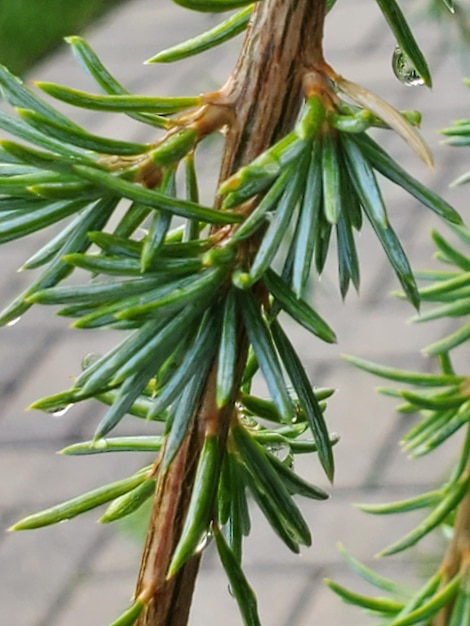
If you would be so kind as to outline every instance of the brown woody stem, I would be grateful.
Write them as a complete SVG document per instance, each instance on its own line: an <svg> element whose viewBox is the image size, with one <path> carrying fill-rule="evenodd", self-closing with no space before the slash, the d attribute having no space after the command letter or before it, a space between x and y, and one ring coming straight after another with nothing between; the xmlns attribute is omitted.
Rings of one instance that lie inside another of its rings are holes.
<svg viewBox="0 0 470 626"><path fill-rule="evenodd" d="M443 560L440 568L444 575L444 579L443 584L447 583L459 573L470 567L470 488L465 497L459 504L456 517L453 536ZM450 602L444 609L440 611L433 621L431 626L448 626L450 619L453 605ZM470 459L468 459L466 473L470 475Z"/></svg>
<svg viewBox="0 0 470 626"><path fill-rule="evenodd" d="M233 113L228 129L220 177L222 181L240 167L247 164L286 133L293 127L302 101L303 81L306 71L323 65L322 46L325 0L262 0L256 7L238 62L225 86L214 98L214 104L228 107ZM188 509L197 465L205 434L209 430L217 432L223 452L236 398L235 393L230 405L218 411L215 401L216 364L213 365L202 398L195 410L191 428L170 466L166 470L158 469L156 493L136 590L136 597L142 594L151 599L138 621L138 626L186 626L201 554L193 556L172 579L166 580L166 574L174 550L178 542ZM238 381L241 380L247 356L247 342L242 328L240 328L239 355L237 367ZM256 242L250 241L240 253L247 259L256 251Z"/></svg>
<svg viewBox="0 0 470 626"><path fill-rule="evenodd" d="M247 164L291 129L300 108L304 75L313 68L324 66L322 47L325 0L264 0L257 5L237 65L222 90L222 100L232 105L236 117L228 132L226 147L221 170L221 181L226 178L240 167Z"/></svg>

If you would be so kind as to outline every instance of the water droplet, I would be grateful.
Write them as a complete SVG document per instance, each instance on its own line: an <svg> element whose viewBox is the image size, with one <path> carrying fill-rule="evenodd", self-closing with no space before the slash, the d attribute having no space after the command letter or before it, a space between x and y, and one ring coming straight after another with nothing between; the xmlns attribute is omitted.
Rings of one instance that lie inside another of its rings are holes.
<svg viewBox="0 0 470 626"><path fill-rule="evenodd" d="M20 316L12 320L6 324L7 327L11 327L14 326L20 321L21 317Z"/></svg>
<svg viewBox="0 0 470 626"><path fill-rule="evenodd" d="M452 14L455 14L454 0L443 0L445 5Z"/></svg>
<svg viewBox="0 0 470 626"><path fill-rule="evenodd" d="M417 71L409 58L402 50L398 44L393 52L392 61L392 66L395 76L404 84L408 86L419 86L424 84L424 81Z"/></svg>
<svg viewBox="0 0 470 626"><path fill-rule="evenodd" d="M54 409L51 413L54 417L60 417L64 415L70 410L73 405L74 404L68 404L68 405Z"/></svg>
<svg viewBox="0 0 470 626"><path fill-rule="evenodd" d="M90 353L86 355L82 358L81 364L82 370L86 370L87 369L100 359L102 355L98 353Z"/></svg>
<svg viewBox="0 0 470 626"><path fill-rule="evenodd" d="M247 428L256 430L259 429L259 425L257 421L250 415L244 412L244 406L239 403L238 402L237 406L240 413L240 418L244 426L248 427Z"/></svg>
<svg viewBox="0 0 470 626"><path fill-rule="evenodd" d="M213 534L211 530L210 530L205 533L204 534L201 539L195 550L195 554L199 554L200 553L207 548L207 547L211 542L213 538Z"/></svg>
<svg viewBox="0 0 470 626"><path fill-rule="evenodd" d="M290 446L286 444L279 443L277 444L272 444L268 446L268 450L282 462L286 462L291 456L291 451Z"/></svg>

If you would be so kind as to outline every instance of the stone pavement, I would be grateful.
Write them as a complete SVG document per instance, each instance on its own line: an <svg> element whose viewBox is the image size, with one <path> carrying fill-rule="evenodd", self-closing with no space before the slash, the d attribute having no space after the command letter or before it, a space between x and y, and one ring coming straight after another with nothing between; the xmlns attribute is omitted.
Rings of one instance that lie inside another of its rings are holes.
<svg viewBox="0 0 470 626"><path fill-rule="evenodd" d="M455 441L433 457L410 463L399 452L397 443L408 419L395 415L392 402L374 393L375 380L346 366L339 358L340 351L407 367L431 367L418 353L423 346L438 338L443 329L438 323L412 327L405 322L413 313L409 306L388 296L397 283L370 231L365 231L359 241L363 275L360 299L352 293L343 306L337 292L333 262L314 291L319 310L338 332L339 346L326 346L292 327L292 337L300 347L314 384L339 388L327 411L331 430L341 433L342 441L336 450L337 480L329 503L300 503L314 531L315 546L300 556L291 556L254 510L252 534L246 543L245 560L247 574L258 595L264 626L330 626L370 623L367 617L342 604L320 583L325 576L363 589L342 562L335 545L341 540L353 554L371 564L374 553L411 528L418 517L373 518L351 507L354 502L388 501L431 488L450 466ZM66 444L91 437L102 409L93 404L78 408L60 419L23 409L36 398L66 388L87 352L102 352L114 343L115 335L68 330L64 319L54 318L50 309L39 308L27 314L18 325L0 331L0 525L2 531L21 516L130 474L142 464L142 457L68 458L53 454ZM28 533L0 534L0 622L14 626L106 626L128 604L138 568L139 545L125 534L97 524L94 511L67 524ZM395 44L373 0L340 1L328 21L325 43L328 59L339 73L374 90L400 108L420 108L424 114L423 133L435 151L436 171L425 171L404 143L381 133L396 158L449 199L466 216L468 202L465 188L448 190L446 185L464 170L470 154L440 146L435 130L470 111L468 96L457 57L444 50L436 26L420 17L417 27L420 43L431 61L435 90L403 87L392 74L389 63ZM223 82L236 57L239 40L187 62L168 67L143 66L141 62L163 48L217 23L216 16L189 13L167 0L132 0L120 6L84 34L108 67L133 92L174 95L212 90ZM190 621L193 626L236 626L242 622L212 548L207 549ZM433 250L428 233L439 222L399 189L384 185L392 216L415 268L428 267ZM30 274L14 272L44 238L43 234L1 247L0 300L3 306L31 280ZM65 48L32 71L33 77L91 90L93 86ZM115 116L75 111L75 119L92 131L142 141L146 130ZM415 551L411 562L398 557L380 564L381 571L409 579L434 555L435 545L424 544ZM315 460L306 459L299 466L306 478L325 485ZM207 182L207 199L214 184L215 156L208 155L209 171L200 173ZM134 432L135 424L131 420L120 432Z"/></svg>

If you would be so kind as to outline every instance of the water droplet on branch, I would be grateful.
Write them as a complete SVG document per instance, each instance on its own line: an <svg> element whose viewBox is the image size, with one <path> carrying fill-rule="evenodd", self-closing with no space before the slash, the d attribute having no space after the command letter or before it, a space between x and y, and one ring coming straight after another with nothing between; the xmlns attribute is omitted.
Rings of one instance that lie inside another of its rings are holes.
<svg viewBox="0 0 470 626"><path fill-rule="evenodd" d="M403 52L399 45L397 45L393 53L392 60L392 68L395 75L402 83L408 86L419 86L424 84L424 80L418 73L408 56Z"/></svg>
<svg viewBox="0 0 470 626"><path fill-rule="evenodd" d="M6 324L6 327L10 327L14 326L20 321L21 317L17 317Z"/></svg>
<svg viewBox="0 0 470 626"><path fill-rule="evenodd" d="M54 417L60 417L64 415L70 410L73 405L74 404L70 404L65 406L54 409L51 413Z"/></svg>
<svg viewBox="0 0 470 626"><path fill-rule="evenodd" d="M282 462L286 462L291 455L291 451L290 447L286 444L276 443L278 444L271 444L267 446L267 449Z"/></svg>
<svg viewBox="0 0 470 626"><path fill-rule="evenodd" d="M211 530L205 532L195 550L195 554L199 554L200 553L207 548L207 547L211 542L213 538L213 534Z"/></svg>
<svg viewBox="0 0 470 626"><path fill-rule="evenodd" d="M454 0L443 0L445 5L452 14L455 14Z"/></svg>
<svg viewBox="0 0 470 626"><path fill-rule="evenodd" d="M86 355L82 358L81 364L82 370L86 370L88 368L101 358L102 355L97 353L90 353Z"/></svg>

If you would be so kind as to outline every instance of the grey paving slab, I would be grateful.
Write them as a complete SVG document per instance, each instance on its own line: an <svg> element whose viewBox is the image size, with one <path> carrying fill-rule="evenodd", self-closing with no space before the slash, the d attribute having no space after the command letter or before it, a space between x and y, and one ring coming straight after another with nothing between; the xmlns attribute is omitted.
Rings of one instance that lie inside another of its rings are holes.
<svg viewBox="0 0 470 626"><path fill-rule="evenodd" d="M259 611L262 622L274 626L283 626L288 623L291 612L303 588L305 577L301 571L284 567L264 569L262 570L246 567L247 578L254 589L259 590L257 594ZM224 624L228 626L239 626L241 622L236 602L229 592L227 586L227 580L223 571L219 568L205 572L196 589L193 613L189 622L191 626L198 626L203 624L209 626L219 626L222 615Z"/></svg>
<svg viewBox="0 0 470 626"><path fill-rule="evenodd" d="M136 570L136 564L140 555L141 547L142 542L134 536L127 535L121 533L110 533L97 552L94 556L90 569L96 577L100 577L130 574L134 575Z"/></svg>
<svg viewBox="0 0 470 626"><path fill-rule="evenodd" d="M98 455L87 458L70 456L55 455L49 450L36 451L32 450L24 451L24 463L18 466L18 453L13 447L8 450L3 450L0 459L0 469L2 476L10 476L11 480L5 482L0 488L2 507L21 506L24 510L27 506L31 512L39 508L46 508L64 500L67 500L105 484L114 482L124 478L152 462L148 455L132 454L126 458L125 467L118 455ZM101 515L99 511L89 518L90 523ZM34 485L31 481L31 475L35 476ZM56 479L60 475L60 482Z"/></svg>
<svg viewBox="0 0 470 626"><path fill-rule="evenodd" d="M37 438L61 439L72 431L76 431L79 421L90 412L90 402L75 406L72 412L60 416L48 415L35 410L25 411L26 407L39 398L62 391L70 387L74 377L80 373L82 359L93 349L100 351L111 345L112 337L98 334L91 343L89 333L87 342L79 332L65 335L60 341L51 339L43 351L41 360L36 363L29 375L24 377L22 388L6 399L0 410L0 441L22 441ZM20 330L19 326L10 330L16 332ZM91 437L93 426L88 433Z"/></svg>
<svg viewBox="0 0 470 626"><path fill-rule="evenodd" d="M71 532L68 524L40 530L35 533L21 533L8 535L0 544L0 560L2 564L0 571L0 598L2 609L2 619L7 623L29 626L40 624L43 618L57 601L63 589L64 581L81 567L84 559L97 539L99 527L84 519L75 521L75 530Z"/></svg>
<svg viewBox="0 0 470 626"><path fill-rule="evenodd" d="M35 332L26 332L24 331L20 334L12 333L2 338L2 348L0 356L0 383L3 388L2 397L5 397L9 389L15 389L22 382L23 376L29 369L31 363L33 363L36 356L40 350L44 339Z"/></svg>
<svg viewBox="0 0 470 626"><path fill-rule="evenodd" d="M100 626L110 623L120 615L130 604L135 580L135 576L132 572L123 576L117 575L106 577L89 575L80 577L73 581L73 585L64 603L54 611L46 626L82 626L85 619L87 626Z"/></svg>
<svg viewBox="0 0 470 626"><path fill-rule="evenodd" d="M315 585L317 593L313 592L305 599L299 618L295 623L295 626L310 626L315 623L330 624L355 624L358 619L357 610L352 606L342 602L334 593L325 586L321 586ZM340 577L338 572L335 571L331 573L335 579L343 585L350 588L356 588L357 582L357 578L349 574L344 574ZM361 626L371 626L377 622L371 615L363 614L360 616Z"/></svg>
<svg viewBox="0 0 470 626"><path fill-rule="evenodd" d="M403 484L411 475L415 484L432 485L444 481L450 475L455 463L456 452L462 443L463 433L459 433L442 445L433 454L429 454L418 458L410 459L395 445L389 461L382 474L381 481L383 485L391 484ZM411 426L410 420L407 425Z"/></svg>
<svg viewBox="0 0 470 626"><path fill-rule="evenodd" d="M374 503L383 501L384 494L379 490L354 490L354 491L333 495L329 501L317 502L299 499L298 504L312 529L313 541L312 548L302 548L300 557L289 552L282 542L275 536L260 512L254 506L252 510L252 531L246 542L245 562L252 567L259 564L267 568L278 566L286 566L314 571L316 567L342 563L342 559L337 549L338 544L342 543L359 559L370 560L381 550L411 530L423 517L423 512L414 512L407 515L393 516L371 516L352 506L358 503ZM417 493L416 486L406 491L389 489L387 496L392 501L409 497ZM403 562L404 557L400 555L387 560Z"/></svg>
<svg viewBox="0 0 470 626"><path fill-rule="evenodd" d="M380 10L377 5L366 2L357 2L353 4L346 3L342 6L336 6L331 12L325 25L325 50L327 59L334 65L354 62L355 57L363 62L367 56L374 56L373 52L380 46L383 33ZM380 67L381 63L377 62L375 66Z"/></svg>
<svg viewBox="0 0 470 626"><path fill-rule="evenodd" d="M370 230L358 237L363 275L360 298L351 293L343 305L337 291L335 262L329 264L320 282L312 286L312 299L338 332L339 346L328 346L289 325L292 339L300 348L313 384L336 386L339 390L327 410L332 429L340 432L343 440L337 448L337 480L331 501L323 503L300 503L313 527L314 547L299 557L289 554L255 510L253 533L246 545L247 576L258 594L265 626L292 626L366 624L371 622L339 601L320 584L323 576L338 577L341 583L364 589L342 564L335 545L342 540L355 555L371 563L374 553L409 529L421 516L381 519L367 516L351 507L354 502L393 500L430 488L448 471L456 443L445 447L440 454L411 464L400 456L398 442L404 423L394 412L394 403L372 391L377 380L349 369L338 358L342 351L404 367L430 369L430 363L418 351L448 328L433 323L413 328L405 322L413 313L410 305L387 298L397 282ZM89 438L103 410L88 404L61 418L22 411L35 398L67 387L87 352L104 352L117 339L115 334L68 332L66 320L54 318L52 309L45 307L26 315L18 325L0 333L0 474L10 478L0 485L0 522L4 527L35 506L46 506L104 482L115 480L135 470L144 459L132 457L94 460L56 458L53 452L74 438ZM0 537L0 601L2 622L19 626L101 626L110 622L128 603L137 571L139 546L121 532L115 534L96 525L92 515L45 531ZM389 66L395 40L386 30L375 2L358 0L353 3L337 3L324 35L328 59L341 74L366 86L398 106L423 109L423 133L436 153L436 171L427 171L402 141L383 131L375 136L403 166L449 198L468 217L468 190L463 187L448 192L446 185L470 164L467 153L441 147L436 129L470 113L470 91L461 83L462 71L455 58L443 53L437 29L415 15L420 40L434 71L434 91L407 88L396 81ZM186 12L169 0L134 0L123 4L88 30L86 36L106 64L131 91L172 95L194 93L217 88L231 71L240 40L196 60L168 66L142 66L142 62L161 48L173 44L218 22L218 16ZM413 265L426 266L434 250L427 233L439 223L394 185L384 184L391 220L403 239ZM190 624L212 626L242 623L212 549L207 550L201 574ZM15 271L45 238L43 234L1 249L0 299L3 303L22 290L33 276ZM66 47L36 67L31 76L97 92ZM148 129L120 117L81 110L72 113L75 120L91 131L138 141L149 140ZM202 201L210 202L216 179L221 140L201 149ZM435 554L435 543L416 550L409 563L396 558L384 570L401 579L416 579L416 565ZM308 480L327 486L315 459L301 459L297 467ZM154 432L155 425L124 421L119 433ZM458 354L457 362L466 368L469 352Z"/></svg>

